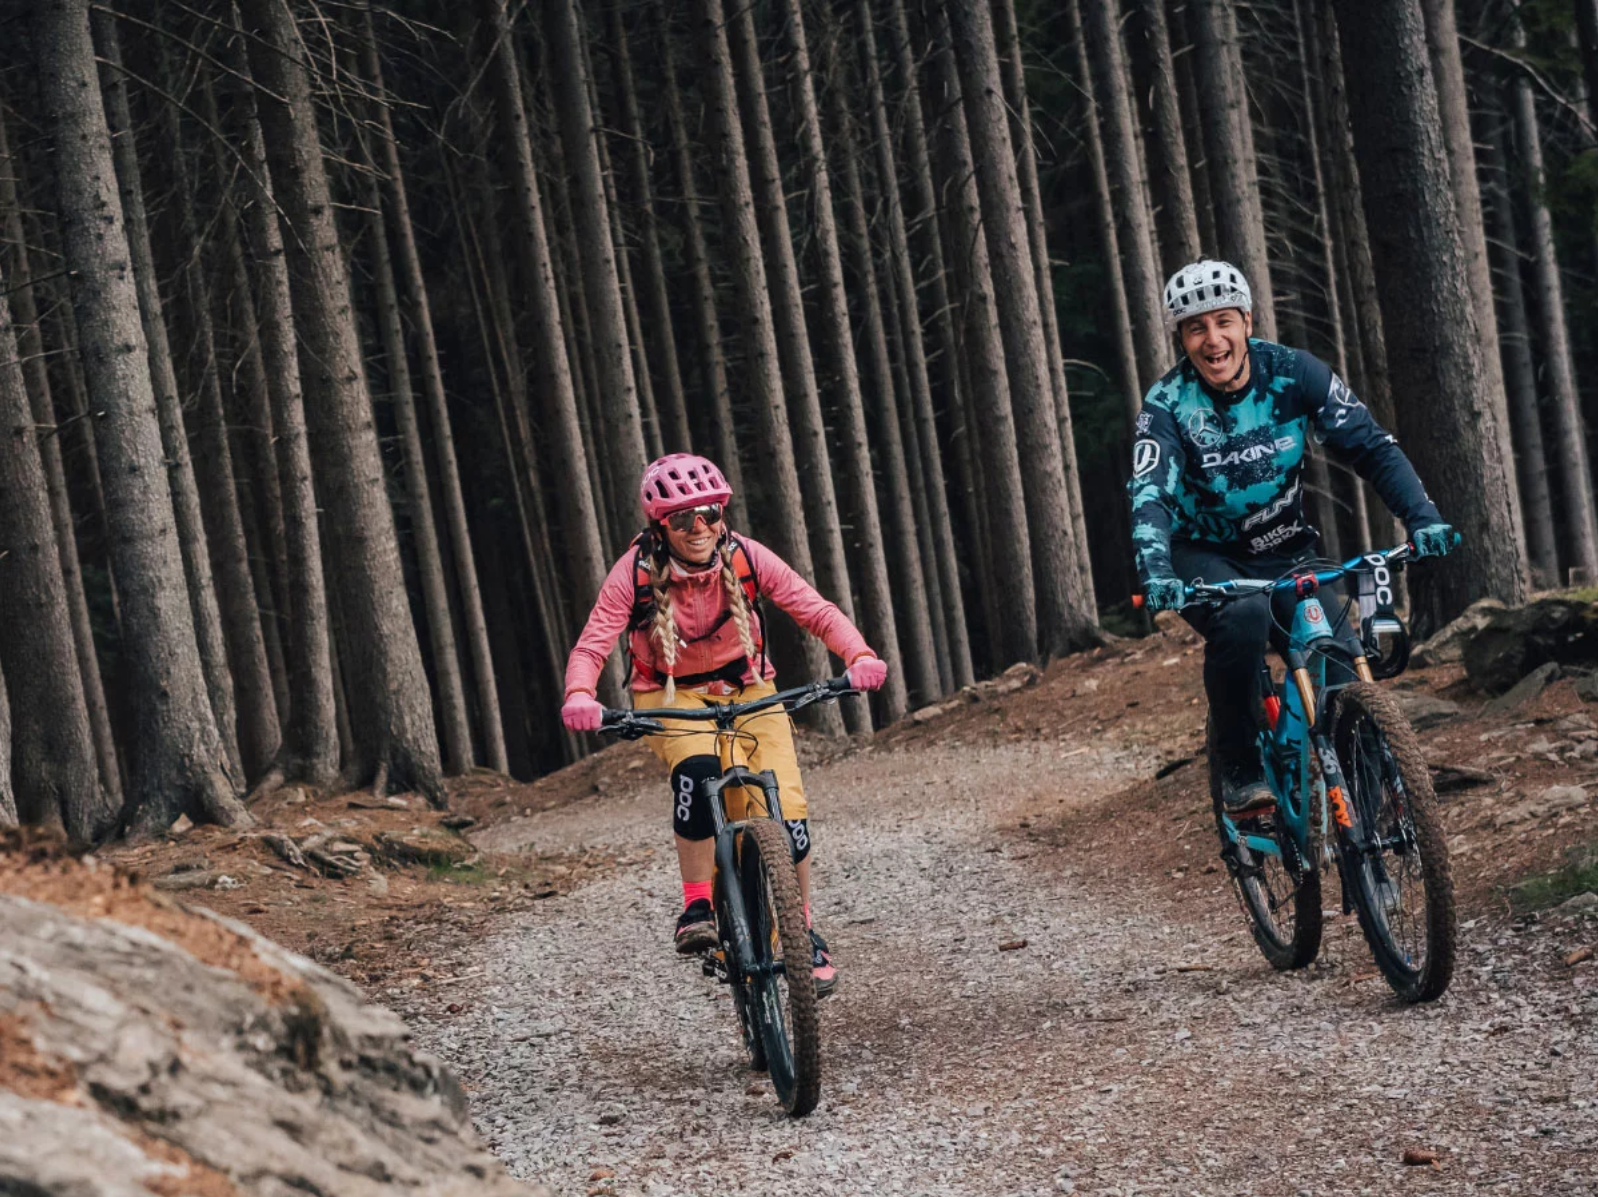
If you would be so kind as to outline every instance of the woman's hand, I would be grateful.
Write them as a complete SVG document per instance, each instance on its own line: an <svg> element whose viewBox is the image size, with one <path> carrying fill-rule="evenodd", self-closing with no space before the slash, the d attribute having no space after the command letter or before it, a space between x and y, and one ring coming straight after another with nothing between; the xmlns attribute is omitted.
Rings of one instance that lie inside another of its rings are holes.
<svg viewBox="0 0 1598 1197"><path fill-rule="evenodd" d="M567 729L574 732L594 732L600 729L604 708L593 696L586 693L578 692L569 696L561 710L562 721Z"/></svg>
<svg viewBox="0 0 1598 1197"><path fill-rule="evenodd" d="M851 686L862 691L876 691L884 685L887 678L888 670L886 663L875 656L865 656L855 659L846 672Z"/></svg>

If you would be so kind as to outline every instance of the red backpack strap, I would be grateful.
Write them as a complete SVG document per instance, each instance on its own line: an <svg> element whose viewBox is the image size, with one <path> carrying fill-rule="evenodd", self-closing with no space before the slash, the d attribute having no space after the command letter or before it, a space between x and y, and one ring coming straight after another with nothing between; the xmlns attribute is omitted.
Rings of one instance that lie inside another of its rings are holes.
<svg viewBox="0 0 1598 1197"><path fill-rule="evenodd" d="M634 564L634 595L629 630L637 630L648 626L654 615L654 599L651 578L652 571L651 560L654 544L652 531L646 529L638 534L630 544L635 551Z"/></svg>

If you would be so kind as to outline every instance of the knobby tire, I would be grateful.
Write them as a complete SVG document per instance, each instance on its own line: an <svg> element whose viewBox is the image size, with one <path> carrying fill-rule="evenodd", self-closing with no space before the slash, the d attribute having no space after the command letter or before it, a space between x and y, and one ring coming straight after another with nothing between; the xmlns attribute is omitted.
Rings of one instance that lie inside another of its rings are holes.
<svg viewBox="0 0 1598 1197"><path fill-rule="evenodd" d="M1339 854L1345 886L1377 965L1401 1000L1411 1003L1435 1000L1448 988L1455 962L1457 931L1450 859L1438 817L1428 766L1412 729L1390 694L1367 682L1346 686L1336 704L1334 743L1350 791L1349 806L1356 824L1352 830L1339 829ZM1377 859L1399 898L1394 909L1383 909L1371 860ZM1402 931L1425 934L1424 957L1417 962L1414 944L1394 942L1394 915ZM1399 846L1374 858L1360 846L1372 833ZM1405 883L1412 880L1425 890L1421 910L1408 910Z"/></svg>
<svg viewBox="0 0 1598 1197"><path fill-rule="evenodd" d="M763 1037L767 1067L780 1103L795 1118L813 1111L819 1099L821 1070L817 1000L812 973L812 951L788 831L775 820L754 817L746 826L742 835L740 875L757 961L769 963L773 954L773 930L783 966L781 981L775 973L753 978L748 986L749 1015Z"/></svg>

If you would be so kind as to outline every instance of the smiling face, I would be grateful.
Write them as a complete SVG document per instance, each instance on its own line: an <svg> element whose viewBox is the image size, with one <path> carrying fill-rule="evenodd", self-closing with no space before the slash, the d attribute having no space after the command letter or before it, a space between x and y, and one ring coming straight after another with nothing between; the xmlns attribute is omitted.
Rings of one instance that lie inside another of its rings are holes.
<svg viewBox="0 0 1598 1197"><path fill-rule="evenodd" d="M690 564L699 566L708 565L713 556L723 528L723 522L720 518L713 524L708 524L703 516L699 516L690 531L678 531L667 523L661 525L671 553L681 561Z"/></svg>
<svg viewBox="0 0 1598 1197"><path fill-rule="evenodd" d="M1247 358L1249 337L1252 330L1252 316L1236 308L1228 308L1191 317L1180 323L1179 332L1184 350L1206 384L1216 389L1226 391L1239 389L1248 382Z"/></svg>

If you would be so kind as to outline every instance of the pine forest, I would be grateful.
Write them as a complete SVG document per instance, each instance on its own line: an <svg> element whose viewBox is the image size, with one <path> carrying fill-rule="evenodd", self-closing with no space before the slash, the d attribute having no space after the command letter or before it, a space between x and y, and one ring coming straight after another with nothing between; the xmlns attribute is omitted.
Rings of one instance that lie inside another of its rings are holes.
<svg viewBox="0 0 1598 1197"><path fill-rule="evenodd" d="M0 822L55 826L82 843L159 834L180 818L242 827L257 796L289 784L418 793L443 806L447 779L480 769L534 779L600 746L561 727L564 663L606 575L642 527L637 479L652 458L690 449L719 463L733 488L730 525L770 546L855 622L890 669L879 694L814 716L812 734L863 736L982 679L1140 632L1126 487L1140 399L1182 353L1163 321L1165 279L1199 257L1236 262L1253 285L1256 335L1314 352L1392 429L1464 543L1445 564L1411 576L1410 619L1421 638L1485 596L1516 604L1538 588L1598 584L1598 520L1587 416L1598 411L1598 0L186 0L0 0ZM1309 513L1333 557L1393 545L1404 537L1374 491L1318 451L1305 474ZM841 673L823 646L773 611L770 652L790 684ZM626 663L616 654L599 698L621 706Z"/></svg>

